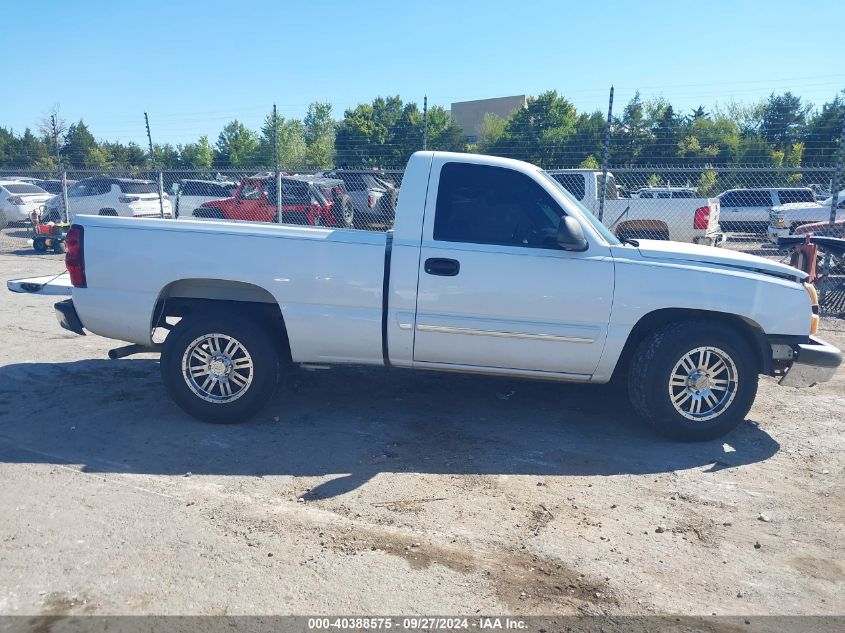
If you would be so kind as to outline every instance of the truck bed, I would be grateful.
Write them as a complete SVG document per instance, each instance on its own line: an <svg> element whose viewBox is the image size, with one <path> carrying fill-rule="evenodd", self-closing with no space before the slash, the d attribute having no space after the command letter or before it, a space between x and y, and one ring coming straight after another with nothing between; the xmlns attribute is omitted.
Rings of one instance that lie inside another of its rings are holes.
<svg viewBox="0 0 845 633"><path fill-rule="evenodd" d="M97 334L142 345L150 344L155 307L164 288L171 297L215 298L217 294L237 292L243 300L270 303L275 301L282 307L294 362L302 358L337 363L382 363L382 302L386 233L244 222L138 219L78 215L74 220L84 227L88 288L73 288L73 302L86 328ZM177 263L173 261L173 253L182 253Z"/></svg>

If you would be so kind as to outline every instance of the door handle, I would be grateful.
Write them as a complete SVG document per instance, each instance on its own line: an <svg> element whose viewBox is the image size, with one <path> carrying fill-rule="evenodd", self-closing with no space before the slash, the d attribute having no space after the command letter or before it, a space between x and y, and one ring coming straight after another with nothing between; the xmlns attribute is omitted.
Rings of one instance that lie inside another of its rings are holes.
<svg viewBox="0 0 845 633"><path fill-rule="evenodd" d="M455 276L459 274L460 268L460 264L458 260L445 258L429 258L425 260L424 269L427 274L439 276Z"/></svg>

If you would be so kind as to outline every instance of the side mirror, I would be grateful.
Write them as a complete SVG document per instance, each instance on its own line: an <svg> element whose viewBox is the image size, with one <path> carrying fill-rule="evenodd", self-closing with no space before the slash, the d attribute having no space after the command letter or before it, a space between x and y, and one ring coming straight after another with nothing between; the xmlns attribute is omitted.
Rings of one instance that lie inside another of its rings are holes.
<svg viewBox="0 0 845 633"><path fill-rule="evenodd" d="M581 225L572 216L563 216L559 224L557 236L557 243L563 250L579 252L587 251L588 243L584 235Z"/></svg>

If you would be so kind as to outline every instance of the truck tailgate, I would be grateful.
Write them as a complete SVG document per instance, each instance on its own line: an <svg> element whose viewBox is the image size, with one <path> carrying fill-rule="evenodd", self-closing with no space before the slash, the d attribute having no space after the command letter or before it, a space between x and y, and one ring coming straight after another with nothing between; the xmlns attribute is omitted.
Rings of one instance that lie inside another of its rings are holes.
<svg viewBox="0 0 845 633"><path fill-rule="evenodd" d="M56 275L52 275L30 278L11 280L7 282L7 287L11 292L22 293L37 294L55 296L71 296L72 286L68 273L64 272Z"/></svg>

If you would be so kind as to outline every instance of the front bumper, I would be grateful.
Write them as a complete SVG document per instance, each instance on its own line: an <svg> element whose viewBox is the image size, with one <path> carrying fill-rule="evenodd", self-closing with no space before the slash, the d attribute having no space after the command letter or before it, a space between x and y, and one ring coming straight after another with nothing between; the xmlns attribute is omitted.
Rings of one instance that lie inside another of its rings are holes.
<svg viewBox="0 0 845 633"><path fill-rule="evenodd" d="M778 237L786 237L790 235L790 232L788 228L777 228L770 225L767 228L767 237L769 241L775 244L778 244Z"/></svg>
<svg viewBox="0 0 845 633"><path fill-rule="evenodd" d="M779 385L799 388L810 387L818 383L829 381L836 372L837 368L841 365L843 358L842 352L837 348L812 335L808 343L798 344L793 348L796 354L795 359L784 377L779 381Z"/></svg>
<svg viewBox="0 0 845 633"><path fill-rule="evenodd" d="M67 299L54 304L54 308L58 322L62 328L80 335L85 335L82 324L73 304L72 299Z"/></svg>
<svg viewBox="0 0 845 633"><path fill-rule="evenodd" d="M723 246L727 240L726 234L722 232L713 233L703 236L694 238L694 243L708 246L719 247Z"/></svg>

